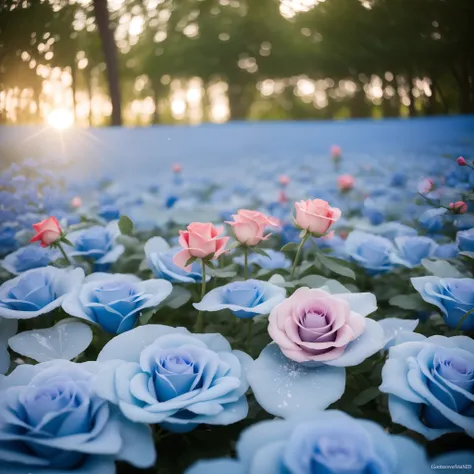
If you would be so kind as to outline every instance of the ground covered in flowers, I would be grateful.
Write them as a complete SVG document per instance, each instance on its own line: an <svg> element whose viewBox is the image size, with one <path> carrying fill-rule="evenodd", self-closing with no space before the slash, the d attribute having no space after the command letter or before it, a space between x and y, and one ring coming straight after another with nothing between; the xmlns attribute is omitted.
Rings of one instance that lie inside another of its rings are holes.
<svg viewBox="0 0 474 474"><path fill-rule="evenodd" d="M0 170L0 423L0 472L9 474L120 473L138 472L203 474L424 473L439 465L464 472L473 464L472 438L474 434L474 143L463 136L450 147L433 148L414 159L387 152L364 154L336 144L316 156L301 156L296 160L260 160L253 158L201 167L183 159L152 178L143 167L143 184L105 174L76 180L70 167L53 160L32 157L20 159Z"/></svg>

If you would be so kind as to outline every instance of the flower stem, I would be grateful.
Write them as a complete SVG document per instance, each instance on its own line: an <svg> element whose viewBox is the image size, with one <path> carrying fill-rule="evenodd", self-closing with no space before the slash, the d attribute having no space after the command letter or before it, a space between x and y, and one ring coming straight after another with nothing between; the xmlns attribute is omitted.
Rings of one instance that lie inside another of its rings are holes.
<svg viewBox="0 0 474 474"><path fill-rule="evenodd" d="M244 246L244 279L248 279L248 247L246 246Z"/></svg>
<svg viewBox="0 0 474 474"><path fill-rule="evenodd" d="M61 242L58 241L56 244L62 255L66 261L69 265L73 266L73 264L69 257L66 253L61 243Z"/></svg>
<svg viewBox="0 0 474 474"><path fill-rule="evenodd" d="M204 260L201 259L202 273L201 295L201 302L204 297L206 292L206 268ZM198 314L196 323L195 328L195 332L198 333L202 333L204 328L203 312L200 310Z"/></svg>
<svg viewBox="0 0 474 474"><path fill-rule="evenodd" d="M249 352L251 343L253 326L253 318L251 318L247 320L247 331L246 344L246 348L247 352Z"/></svg>
<svg viewBox="0 0 474 474"><path fill-rule="evenodd" d="M300 254L305 243L310 234L308 233L310 232L306 232L303 236L297 251L293 264L290 276L291 279L293 279L296 268L300 255Z"/></svg>

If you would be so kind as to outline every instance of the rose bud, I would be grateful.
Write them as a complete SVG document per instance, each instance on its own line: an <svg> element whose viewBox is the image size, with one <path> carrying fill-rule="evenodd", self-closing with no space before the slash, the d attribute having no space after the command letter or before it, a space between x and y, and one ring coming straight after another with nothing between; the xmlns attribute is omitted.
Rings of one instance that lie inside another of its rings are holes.
<svg viewBox="0 0 474 474"><path fill-rule="evenodd" d="M56 242L60 239L62 234L62 230L57 219L53 216L33 225L36 235L29 241L32 242L40 241L42 247L47 247Z"/></svg>
<svg viewBox="0 0 474 474"><path fill-rule="evenodd" d="M302 229L319 236L325 234L334 223L340 218L341 214L340 209L331 207L326 201L319 199L302 201L295 203L296 212L296 216L295 220L297 225Z"/></svg>

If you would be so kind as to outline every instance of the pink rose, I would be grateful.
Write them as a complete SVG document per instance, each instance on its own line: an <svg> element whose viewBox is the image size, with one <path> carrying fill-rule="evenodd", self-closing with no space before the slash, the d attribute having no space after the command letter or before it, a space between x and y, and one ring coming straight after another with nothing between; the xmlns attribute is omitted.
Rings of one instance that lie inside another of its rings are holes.
<svg viewBox="0 0 474 474"><path fill-rule="evenodd" d="M330 207L327 201L319 199L302 201L295 203L296 213L296 224L302 229L317 235L324 235L334 223L340 218L341 214L340 209Z"/></svg>
<svg viewBox="0 0 474 474"><path fill-rule="evenodd" d="M321 289L300 288L291 296L278 305L274 307L270 314L268 330L273 341L278 345L285 356L297 362L307 362L311 361L322 362L332 361L340 357L344 352L348 344L357 339L366 330L366 325L370 323L369 331L374 330L373 326L379 326L376 322L364 317L377 309L374 295L367 293L361 293L331 294ZM376 327L377 334L384 333Z"/></svg>
<svg viewBox="0 0 474 474"><path fill-rule="evenodd" d="M338 177L338 186L340 190L345 191L352 189L354 185L355 180L353 176L351 175L342 175Z"/></svg>
<svg viewBox="0 0 474 474"><path fill-rule="evenodd" d="M71 204L73 208L80 208L82 205L82 200L80 196L76 196L72 199Z"/></svg>
<svg viewBox="0 0 474 474"><path fill-rule="evenodd" d="M456 202L452 202L449 204L449 208L455 213L459 214L463 214L467 212L468 211L468 207L466 203L463 201L460 201Z"/></svg>
<svg viewBox="0 0 474 474"><path fill-rule="evenodd" d="M333 145L331 148L331 154L333 158L339 158L341 155L341 147L337 145Z"/></svg>
<svg viewBox="0 0 474 474"><path fill-rule="evenodd" d="M221 254L225 252L225 246L230 237L225 237L217 238L223 232L223 228L216 228L212 223L205 223L196 222L189 224L186 231L180 231L179 243L184 248L174 256L173 260L176 265L190 272L190 266L186 266L186 262L192 257L203 259L206 258L213 259L218 258Z"/></svg>
<svg viewBox="0 0 474 474"><path fill-rule="evenodd" d="M242 244L251 246L255 246L263 240L266 240L271 234L264 235L265 229L269 226L278 227L278 223L276 219L270 218L258 211L240 209L237 214L232 216L234 221L230 222L226 221L226 223L232 226L237 240Z"/></svg>
<svg viewBox="0 0 474 474"><path fill-rule="evenodd" d="M182 169L182 166L178 163L176 163L172 165L172 171L175 173L181 173Z"/></svg>
<svg viewBox="0 0 474 474"><path fill-rule="evenodd" d="M47 247L59 240L62 234L62 230L57 219L53 216L33 225L36 235L29 241L31 242L40 241L42 247Z"/></svg>
<svg viewBox="0 0 474 474"><path fill-rule="evenodd" d="M290 182L291 180L289 176L285 175L280 175L278 179L281 186L287 186Z"/></svg>

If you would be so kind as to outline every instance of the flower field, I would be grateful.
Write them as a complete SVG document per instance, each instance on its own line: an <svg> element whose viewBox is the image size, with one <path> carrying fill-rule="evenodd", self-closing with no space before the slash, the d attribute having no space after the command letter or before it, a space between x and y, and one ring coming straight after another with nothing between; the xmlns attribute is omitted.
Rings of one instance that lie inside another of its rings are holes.
<svg viewBox="0 0 474 474"><path fill-rule="evenodd" d="M355 153L347 139L326 144L316 156L300 154L298 158L271 160L246 155L244 159L175 160L157 170L132 157L86 179L76 176L69 165L39 156L16 160L0 169L0 372L0 470L4 474L129 473L244 474L429 473L435 468L467 473L473 466L474 408L474 152L472 138L418 152L411 137L412 154L403 155L401 148L363 152L363 144L354 139Z"/></svg>

